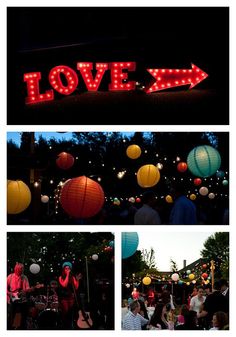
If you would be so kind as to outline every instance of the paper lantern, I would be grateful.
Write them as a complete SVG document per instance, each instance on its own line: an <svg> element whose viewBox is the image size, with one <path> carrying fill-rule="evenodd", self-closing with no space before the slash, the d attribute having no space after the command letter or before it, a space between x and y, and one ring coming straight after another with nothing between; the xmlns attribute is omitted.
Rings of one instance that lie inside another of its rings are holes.
<svg viewBox="0 0 236 337"><path fill-rule="evenodd" d="M222 179L223 179L225 175L224 171L220 170L216 172L216 177Z"/></svg>
<svg viewBox="0 0 236 337"><path fill-rule="evenodd" d="M188 275L192 272L189 270L186 271L187 275Z"/></svg>
<svg viewBox="0 0 236 337"><path fill-rule="evenodd" d="M134 144L127 147L129 148L126 149L126 153L129 158L132 159L136 159L140 157L141 153L141 148L137 145Z"/></svg>
<svg viewBox="0 0 236 337"><path fill-rule="evenodd" d="M178 284L181 285L183 284L183 281L182 280L178 280Z"/></svg>
<svg viewBox="0 0 236 337"><path fill-rule="evenodd" d="M109 246L113 248L114 248L114 241L113 240L109 242Z"/></svg>
<svg viewBox="0 0 236 337"><path fill-rule="evenodd" d="M187 162L188 168L193 175L200 177L207 177L211 176L216 173L216 172L219 168L221 164L221 158L219 152L214 148L210 146L206 145L202 146L195 147L188 155L187 160Z"/></svg>
<svg viewBox="0 0 236 337"><path fill-rule="evenodd" d="M135 232L123 232L122 235L122 258L124 259L129 257L133 255L136 251L138 246L139 240L138 234Z"/></svg>
<svg viewBox="0 0 236 337"><path fill-rule="evenodd" d="M157 167L151 164L147 164L139 168L138 172L137 173L137 181L140 186L144 188L147 188L155 186L159 181L160 179L160 173Z"/></svg>
<svg viewBox="0 0 236 337"><path fill-rule="evenodd" d="M102 187L96 182L91 179L85 176L81 176L76 178L71 179L63 186L61 191L60 200L62 207L66 213L75 218L88 218L93 216L97 214L101 209L104 203L104 193Z"/></svg>
<svg viewBox="0 0 236 337"><path fill-rule="evenodd" d="M24 211L29 205L31 201L31 192L29 188L23 181L19 180L13 181L15 180L8 180L7 183L7 213L10 214L18 214Z"/></svg>
<svg viewBox="0 0 236 337"><path fill-rule="evenodd" d="M167 195L165 198L166 202L169 203L173 203L173 199L171 195Z"/></svg>
<svg viewBox="0 0 236 337"><path fill-rule="evenodd" d="M190 282L186 282L186 285L189 286L190 284Z"/></svg>
<svg viewBox="0 0 236 337"><path fill-rule="evenodd" d="M186 171L188 167L186 162L179 162L177 166L177 170L180 172L185 172Z"/></svg>
<svg viewBox="0 0 236 337"><path fill-rule="evenodd" d="M151 284L151 278L147 276L142 279L143 284L147 286Z"/></svg>
<svg viewBox="0 0 236 337"><path fill-rule="evenodd" d="M201 185L202 181L200 178L195 178L194 181L194 185L197 186Z"/></svg>
<svg viewBox="0 0 236 337"><path fill-rule="evenodd" d="M98 255L97 254L93 254L92 256L92 260L97 261L98 259Z"/></svg>
<svg viewBox="0 0 236 337"><path fill-rule="evenodd" d="M210 194L209 192L208 198L210 199L214 199L215 198L215 194L211 192Z"/></svg>
<svg viewBox="0 0 236 337"><path fill-rule="evenodd" d="M42 195L41 198L41 202L44 203L48 203L49 199L50 198L46 195Z"/></svg>
<svg viewBox="0 0 236 337"><path fill-rule="evenodd" d="M222 182L223 186L227 186L228 184L228 180L224 179Z"/></svg>
<svg viewBox="0 0 236 337"><path fill-rule="evenodd" d="M138 196L135 201L137 202L135 203L140 203L141 201L141 200Z"/></svg>
<svg viewBox="0 0 236 337"><path fill-rule="evenodd" d="M32 274L38 274L40 271L40 266L37 264L34 263L30 265L29 269Z"/></svg>
<svg viewBox="0 0 236 337"><path fill-rule="evenodd" d="M194 201L196 199L196 195L195 194L191 194L190 196L190 200Z"/></svg>
<svg viewBox="0 0 236 337"><path fill-rule="evenodd" d="M58 156L57 160L56 158L56 163L58 167L64 170L66 170L72 167L74 163L74 157L70 154L65 152L61 152Z"/></svg>
<svg viewBox="0 0 236 337"><path fill-rule="evenodd" d="M208 193L209 192L207 187L203 186L199 189L199 193L203 196L206 196Z"/></svg>
<svg viewBox="0 0 236 337"><path fill-rule="evenodd" d="M207 267L207 264L203 264L202 267L204 269L208 268Z"/></svg>
<svg viewBox="0 0 236 337"><path fill-rule="evenodd" d="M202 276L202 278L207 279L208 278L208 274L207 273L203 273Z"/></svg>
<svg viewBox="0 0 236 337"><path fill-rule="evenodd" d="M173 273L175 274L172 274L171 279L175 282L177 282L179 279L179 275L177 273Z"/></svg>
<svg viewBox="0 0 236 337"><path fill-rule="evenodd" d="M128 283L125 284L126 288L130 288L131 285Z"/></svg>
<svg viewBox="0 0 236 337"><path fill-rule="evenodd" d="M119 199L114 199L113 203L114 205L119 206L121 202L120 201Z"/></svg>
<svg viewBox="0 0 236 337"><path fill-rule="evenodd" d="M128 200L129 202L134 203L135 203L135 198L134 197L130 197Z"/></svg>
<svg viewBox="0 0 236 337"><path fill-rule="evenodd" d="M193 280L195 277L195 275L191 273L192 274L188 274L190 275L188 276L190 280Z"/></svg>

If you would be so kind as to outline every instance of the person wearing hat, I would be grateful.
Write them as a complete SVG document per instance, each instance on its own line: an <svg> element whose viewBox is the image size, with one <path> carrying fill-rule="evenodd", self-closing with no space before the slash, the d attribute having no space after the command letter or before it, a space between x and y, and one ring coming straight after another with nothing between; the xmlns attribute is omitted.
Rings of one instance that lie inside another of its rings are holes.
<svg viewBox="0 0 236 337"><path fill-rule="evenodd" d="M72 273L72 266L71 262L64 262L62 265L62 272L60 276L59 277L59 303L61 311L62 325L62 329L66 329L69 330L73 329L73 319L74 307L76 299L76 292L79 286L79 276L75 277Z"/></svg>

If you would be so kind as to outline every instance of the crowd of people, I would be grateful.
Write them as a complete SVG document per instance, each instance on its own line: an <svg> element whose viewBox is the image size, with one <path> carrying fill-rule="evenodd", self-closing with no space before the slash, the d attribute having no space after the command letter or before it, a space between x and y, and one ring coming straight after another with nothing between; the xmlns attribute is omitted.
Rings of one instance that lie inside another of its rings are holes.
<svg viewBox="0 0 236 337"><path fill-rule="evenodd" d="M161 293L156 293L151 289L145 294L141 294L135 289L132 293L129 299L124 299L122 305L122 330L160 330L164 329L173 330L229 330L229 288L227 280L222 279L214 282L212 289L208 285L195 287L187 299L186 303L176 304L172 294L163 288Z"/></svg>

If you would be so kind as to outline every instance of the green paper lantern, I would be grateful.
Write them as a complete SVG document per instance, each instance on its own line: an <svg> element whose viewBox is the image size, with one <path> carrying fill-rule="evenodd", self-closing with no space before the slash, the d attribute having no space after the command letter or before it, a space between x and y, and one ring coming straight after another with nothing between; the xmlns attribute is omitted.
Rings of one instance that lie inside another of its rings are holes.
<svg viewBox="0 0 236 337"><path fill-rule="evenodd" d="M187 161L188 168L193 175L200 177L209 177L216 173L216 172L219 168L221 164L221 157L218 151L214 148L208 145L202 145L204 146L200 146L196 147L188 154Z"/></svg>

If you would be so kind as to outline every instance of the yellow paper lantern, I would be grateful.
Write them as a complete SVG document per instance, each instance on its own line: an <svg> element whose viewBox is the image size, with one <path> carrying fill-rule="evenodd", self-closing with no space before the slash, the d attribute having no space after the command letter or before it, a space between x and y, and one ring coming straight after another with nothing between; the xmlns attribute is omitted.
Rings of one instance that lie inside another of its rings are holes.
<svg viewBox="0 0 236 337"><path fill-rule="evenodd" d="M196 195L194 193L190 195L190 198L193 202L196 198Z"/></svg>
<svg viewBox="0 0 236 337"><path fill-rule="evenodd" d="M7 213L10 214L18 214L24 211L29 205L31 201L31 193L29 188L23 181L19 180L14 181L12 180L8 180L7 183Z"/></svg>
<svg viewBox="0 0 236 337"><path fill-rule="evenodd" d="M189 274L189 279L192 280L196 277L195 276L194 274Z"/></svg>
<svg viewBox="0 0 236 337"><path fill-rule="evenodd" d="M173 199L171 195L167 195L165 198L166 202L169 203L173 203Z"/></svg>
<svg viewBox="0 0 236 337"><path fill-rule="evenodd" d="M186 282L186 285L189 286L190 284L190 282Z"/></svg>
<svg viewBox="0 0 236 337"><path fill-rule="evenodd" d="M140 157L141 153L141 148L137 145L134 144L127 147L129 148L126 149L126 153L129 158L132 159L136 159Z"/></svg>
<svg viewBox="0 0 236 337"><path fill-rule="evenodd" d="M151 283L151 278L147 276L143 278L142 281L144 285L150 285Z"/></svg>
<svg viewBox="0 0 236 337"><path fill-rule="evenodd" d="M139 168L138 172L137 173L137 181L140 186L144 188L147 188L155 186L159 181L160 179L160 173L157 167L151 164L147 164Z"/></svg>

